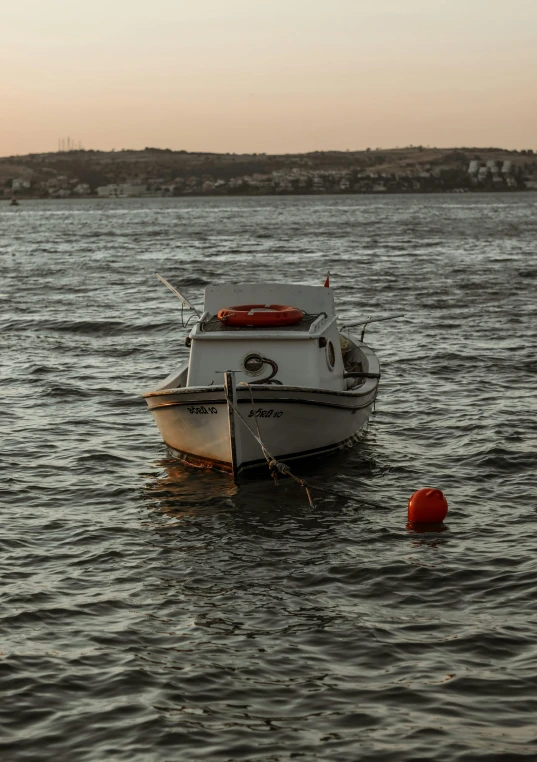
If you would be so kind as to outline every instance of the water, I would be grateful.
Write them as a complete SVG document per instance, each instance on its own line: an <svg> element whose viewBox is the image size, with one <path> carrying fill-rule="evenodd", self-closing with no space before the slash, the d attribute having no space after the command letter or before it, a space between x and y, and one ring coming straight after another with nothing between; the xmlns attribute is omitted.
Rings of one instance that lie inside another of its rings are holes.
<svg viewBox="0 0 537 762"><path fill-rule="evenodd" d="M537 645L536 475L537 195L490 195L23 202L19 208L0 207L0 394L1 589L0 594L0 756L4 761L149 762L204 760L471 761L537 758ZM140 396L185 356L179 302L153 277L157 269L201 305L205 283L272 280L321 284L328 268L342 319L406 312L406 318L369 327L367 336L382 362L381 394L368 432L358 449L302 469L312 483L332 491L315 493L314 509L296 483L254 478L236 488L226 476L185 468L169 458ZM415 489L429 484L443 489L451 506L444 532L417 533L406 528L406 502Z"/></svg>

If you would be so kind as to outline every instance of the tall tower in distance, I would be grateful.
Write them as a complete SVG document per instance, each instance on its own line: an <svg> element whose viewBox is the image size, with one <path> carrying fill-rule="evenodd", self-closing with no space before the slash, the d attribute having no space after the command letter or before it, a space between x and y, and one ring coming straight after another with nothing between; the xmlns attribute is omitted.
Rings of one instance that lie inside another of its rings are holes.
<svg viewBox="0 0 537 762"><path fill-rule="evenodd" d="M73 139L70 136L65 138L58 138L58 152L66 152L70 151L83 150L83 146L81 141Z"/></svg>

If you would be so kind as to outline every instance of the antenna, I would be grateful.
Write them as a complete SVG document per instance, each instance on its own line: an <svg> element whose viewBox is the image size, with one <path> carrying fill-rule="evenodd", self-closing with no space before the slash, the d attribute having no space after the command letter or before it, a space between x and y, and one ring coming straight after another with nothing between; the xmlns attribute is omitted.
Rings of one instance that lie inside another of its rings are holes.
<svg viewBox="0 0 537 762"><path fill-rule="evenodd" d="M184 306L191 310L199 317L201 317L201 313L190 303L186 297L185 297L176 289L163 277L157 273L155 273L156 277L174 293L182 302Z"/></svg>

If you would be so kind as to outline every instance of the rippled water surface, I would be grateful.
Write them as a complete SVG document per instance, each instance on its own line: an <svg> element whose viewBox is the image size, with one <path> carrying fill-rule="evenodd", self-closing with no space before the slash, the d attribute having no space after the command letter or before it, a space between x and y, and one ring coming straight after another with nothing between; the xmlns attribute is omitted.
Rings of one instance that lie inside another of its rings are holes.
<svg viewBox="0 0 537 762"><path fill-rule="evenodd" d="M0 498L1 502L0 675L0 758L5 761L134 762L209 760L461 761L537 759L537 402L537 195L489 195L22 202L20 208L0 207ZM321 284L328 269L342 319L405 313L405 319L370 326L367 337L381 359L383 374L377 408L362 443L351 452L300 468L314 486L314 509L294 481L275 485L261 474L236 487L226 475L186 468L169 459L141 395L185 357L179 302L153 277L157 269L200 305L206 283L270 280ZM444 490L451 508L443 531L418 533L406 528L406 502L415 489L429 484Z"/></svg>

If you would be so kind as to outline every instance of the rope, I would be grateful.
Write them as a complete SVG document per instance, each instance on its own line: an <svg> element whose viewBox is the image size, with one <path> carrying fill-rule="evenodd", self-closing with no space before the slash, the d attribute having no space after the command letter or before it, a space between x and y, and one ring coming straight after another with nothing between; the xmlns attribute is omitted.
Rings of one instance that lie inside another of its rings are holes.
<svg viewBox="0 0 537 762"><path fill-rule="evenodd" d="M269 462L275 459L273 457L269 452L262 441L258 418L255 414L255 405L254 401L253 394L250 384L246 382L242 382L239 384L247 387L250 394L251 403L252 405L253 415L256 425L258 436L258 441L261 445L261 446L265 459Z"/></svg>
<svg viewBox="0 0 537 762"><path fill-rule="evenodd" d="M293 474L289 466L273 457L262 441L258 421L254 411L258 436L252 431L240 412L233 403L229 401L230 405L244 424L246 428L258 443L260 446L276 483L278 485L277 476L277 472L290 477L301 486L305 489L310 506L315 509L315 507L311 493L311 489L316 490L332 496L341 496L341 492L316 485L310 485L304 479ZM359 498L361 503L375 508L384 509L385 505L372 501ZM253 395L250 386L246 381L239 384L247 387L251 396L252 405L254 405ZM350 497L356 497L352 494L345 493Z"/></svg>
<svg viewBox="0 0 537 762"><path fill-rule="evenodd" d="M259 444L269 467L272 476L276 484L278 484L278 472L284 475L289 476L296 482L305 489L310 506L315 508L309 485L305 480L293 474L289 466L282 462L277 460L269 451L262 440L258 419L255 413L255 404L251 387L247 382L241 382L240 385L247 387L250 394L252 408L257 430L257 435L252 431L247 423L232 401L228 402L244 424L246 428Z"/></svg>

